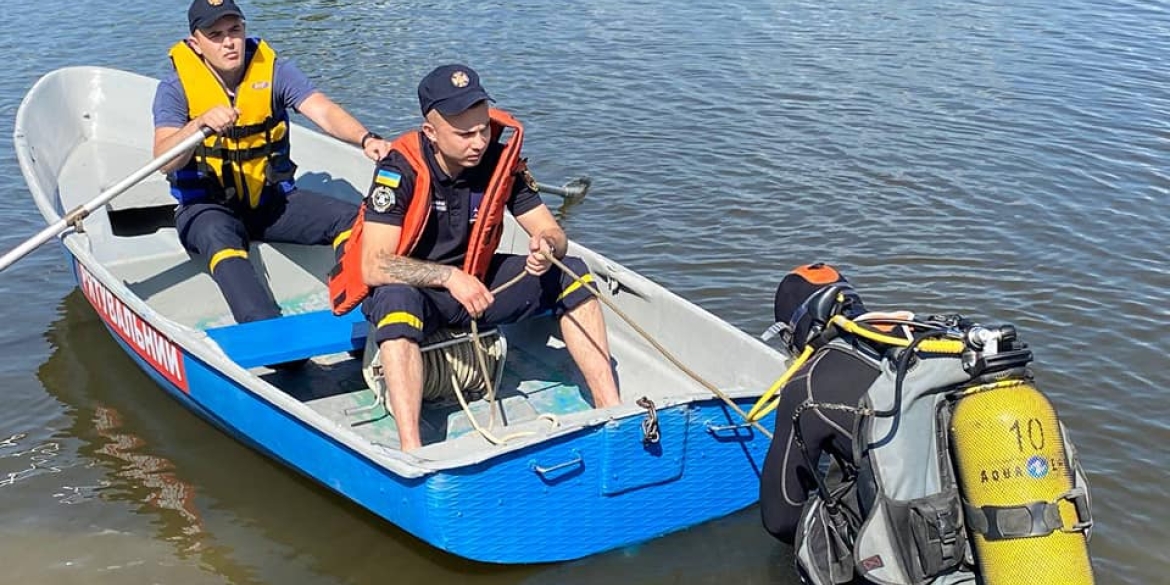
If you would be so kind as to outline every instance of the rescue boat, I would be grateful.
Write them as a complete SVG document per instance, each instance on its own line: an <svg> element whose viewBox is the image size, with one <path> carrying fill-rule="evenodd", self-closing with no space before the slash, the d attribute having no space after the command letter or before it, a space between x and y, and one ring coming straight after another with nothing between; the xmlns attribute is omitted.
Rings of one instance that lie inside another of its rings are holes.
<svg viewBox="0 0 1170 585"><path fill-rule="evenodd" d="M69 67L49 73L31 88L16 114L15 149L33 201L49 225L68 222L57 238L83 296L127 355L165 392L215 427L438 548L466 558L495 563L528 563L569 560L642 542L735 512L756 502L760 472L769 437L740 417L785 366L786 356L611 259L575 243L569 253L586 259L605 298L609 340L623 399L622 406L596 410L550 316L498 329L503 344L493 400L429 403L423 408L424 447L410 452L400 451L393 418L380 409L362 358L368 327L358 310L337 318L329 309L325 280L334 260L328 247L259 243L249 252L285 316L267 321L237 325L204 266L181 247L173 223L173 204L164 175L154 172L87 214L71 214L151 160L151 103L157 80L134 73L97 67ZM291 130L300 186L357 202L374 166L356 149L298 125ZM526 238L510 217L500 250L526 253ZM310 359L298 370L271 369L264 364ZM473 427L494 419L495 443ZM655 348L638 328L662 346Z"/></svg>

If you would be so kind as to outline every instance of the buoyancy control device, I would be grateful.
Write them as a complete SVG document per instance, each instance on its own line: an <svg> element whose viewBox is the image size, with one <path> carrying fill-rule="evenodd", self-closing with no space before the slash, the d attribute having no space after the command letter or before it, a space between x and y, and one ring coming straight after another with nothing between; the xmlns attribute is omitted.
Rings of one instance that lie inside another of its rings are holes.
<svg viewBox="0 0 1170 585"><path fill-rule="evenodd" d="M803 403L794 414L793 428L800 448L800 417L821 408L850 409L856 414L853 461L833 466L837 472L815 478L818 488L803 509L796 540L797 568L804 582L818 585L854 582L857 577L880 585L948 585L980 582L989 585L1089 585L1094 583L1087 541L1092 523L1088 487L1074 449L1051 403L1036 386L1028 366L1034 356L1012 326L985 327L955 314L911 319L858 316L854 321L839 313L826 316L826 325L781 379L787 379L815 349L832 343L834 349L857 352L858 344L844 342L843 336L859 336L873 352L862 352L881 372L857 405ZM752 412L768 412L767 393Z"/></svg>

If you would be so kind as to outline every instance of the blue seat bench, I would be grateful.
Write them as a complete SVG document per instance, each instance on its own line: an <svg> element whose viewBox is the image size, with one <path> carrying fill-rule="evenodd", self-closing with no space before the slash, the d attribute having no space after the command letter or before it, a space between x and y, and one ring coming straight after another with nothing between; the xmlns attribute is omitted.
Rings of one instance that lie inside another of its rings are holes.
<svg viewBox="0 0 1170 585"><path fill-rule="evenodd" d="M360 309L339 317L326 310L283 316L273 319L230 325L207 329L206 333L219 345L229 358L245 368L250 368L329 354L362 349L365 345L369 326Z"/></svg>

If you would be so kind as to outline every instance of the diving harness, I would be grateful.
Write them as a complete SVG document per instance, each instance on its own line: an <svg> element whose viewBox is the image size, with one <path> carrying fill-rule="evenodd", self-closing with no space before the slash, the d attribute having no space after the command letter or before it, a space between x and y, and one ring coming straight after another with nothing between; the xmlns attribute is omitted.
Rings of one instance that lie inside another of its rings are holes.
<svg viewBox="0 0 1170 585"><path fill-rule="evenodd" d="M836 475L831 482L823 473L813 473L816 488L801 517L796 544L797 567L806 583L845 583L857 575L878 584L974 583L973 570L988 585L1028 583L1043 585L1094 583L1087 543L1092 523L1089 491L1074 448L1050 401L1035 387L1028 365L1034 357L1012 325L985 326L958 315L937 315L918 320L908 313L871 313L850 318L843 313L852 291L846 286L832 291L814 307L806 344L789 367L749 410L748 420L757 421L777 408L780 391L820 348L849 352L869 360L881 372L856 405L806 402L797 408L792 419L793 437L810 470L822 469L808 455L801 431L801 416L815 410L843 410L855 413L853 460L836 462ZM874 355L862 355L847 337L864 340ZM772 327L771 334L793 335L792 327L784 324Z"/></svg>

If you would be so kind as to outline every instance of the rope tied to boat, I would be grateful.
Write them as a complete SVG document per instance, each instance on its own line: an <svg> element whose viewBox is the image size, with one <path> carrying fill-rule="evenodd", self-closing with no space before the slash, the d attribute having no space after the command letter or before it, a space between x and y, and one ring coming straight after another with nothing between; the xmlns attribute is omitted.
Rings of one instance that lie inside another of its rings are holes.
<svg viewBox="0 0 1170 585"><path fill-rule="evenodd" d="M724 402L727 406L740 415L743 420L758 430L770 440L773 436L771 432L757 421L753 419L724 392L684 364L644 329L637 324L612 301L607 297L602 295L599 290L550 253L541 251L545 257L584 288L590 292L659 352L664 357L683 372Z"/></svg>

